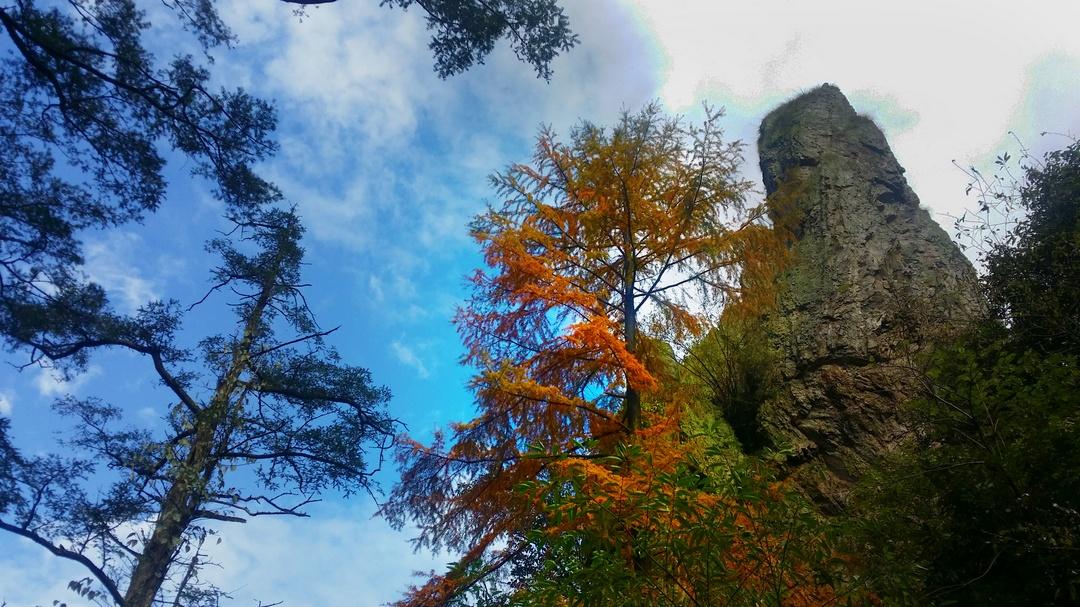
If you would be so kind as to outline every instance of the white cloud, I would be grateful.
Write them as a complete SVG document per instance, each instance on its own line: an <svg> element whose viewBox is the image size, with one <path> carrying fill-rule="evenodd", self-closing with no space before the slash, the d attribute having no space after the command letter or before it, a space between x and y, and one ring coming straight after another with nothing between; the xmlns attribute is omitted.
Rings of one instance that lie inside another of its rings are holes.
<svg viewBox="0 0 1080 607"><path fill-rule="evenodd" d="M131 313L149 301L160 299L159 288L152 279L145 278L139 270L140 250L145 256L145 244L140 236L131 232L111 231L103 238L86 244L84 248L86 262L84 270L90 280L102 286L115 299L118 295L122 307Z"/></svg>
<svg viewBox="0 0 1080 607"><path fill-rule="evenodd" d="M403 344L398 341L391 342L391 348L398 361L407 366L412 368L416 371L419 378L426 379L431 375L424 363L412 348Z"/></svg>
<svg viewBox="0 0 1080 607"><path fill-rule="evenodd" d="M341 185L322 185L315 179L301 179L283 174L275 174L274 179L299 206L299 213L306 226L318 239L345 247L352 252L372 250L378 238L376 227L382 223L381 213L368 186L359 180Z"/></svg>
<svg viewBox="0 0 1080 607"><path fill-rule="evenodd" d="M659 0L636 0L634 4L665 58L660 97L675 110L690 108L704 97L720 103L743 103L748 125L742 129L753 141L758 120L779 101L823 82L836 82L858 109L873 115L883 127L917 194L938 213L955 213L971 202L963 197L965 177L951 165L951 159L979 163L992 159L1007 132L1034 123L1041 129L1051 129L1074 113L1058 102L1033 108L1039 116L1023 117L1034 89L1030 72L1049 56L1080 57L1080 41L1071 26L1080 15L1074 3L1064 0L1026 4L1003 0L984 2L976 8L960 0L870 6L856 0L828 0L803 4L772 0L737 5L700 0L672 3ZM1080 98L1080 82L1075 71L1056 70L1054 100Z"/></svg>
<svg viewBox="0 0 1080 607"><path fill-rule="evenodd" d="M101 374L101 367L91 365L83 372L66 378L54 368L43 366L39 367L33 383L43 397L54 398L77 394L85 383L91 379Z"/></svg>
<svg viewBox="0 0 1080 607"><path fill-rule="evenodd" d="M65 602L71 607L91 607L66 587L68 581L84 578L87 574L79 565L54 557L39 546L28 540L3 531L0 535L0 552L3 556L3 564L0 568L0 605L5 604L12 606L53 605L55 600Z"/></svg>
<svg viewBox="0 0 1080 607"><path fill-rule="evenodd" d="M415 583L412 573L419 570L443 570L447 560L422 553L414 553L408 542L408 533L391 530L384 519L371 517L366 507L330 516L314 513L311 519L254 519L243 525L226 526L222 530L223 541L210 555L221 565L221 569L207 569L207 577L234 596L233 604L255 604L256 599L268 602L283 601L285 605L296 607L327 605L380 605L398 599L409 584Z"/></svg>
<svg viewBox="0 0 1080 607"><path fill-rule="evenodd" d="M393 531L383 519L371 518L370 508L355 507L331 512L313 512L310 519L258 517L245 524L223 525L220 529L221 544L209 545L211 560L219 565L205 567L200 575L233 595L226 605L251 605L281 601L288 607L309 607L339 605L377 606L399 599L409 585L416 582L412 572L432 570L443 571L450 559L413 551L408 540L414 530ZM78 566L52 556L27 540L5 533L0 535L0 552L4 557L0 572L0 603L7 601L8 605L50 605L55 600L66 602L70 607L91 607L65 587L68 581L85 577L87 573Z"/></svg>
<svg viewBox="0 0 1080 607"><path fill-rule="evenodd" d="M11 416L14 406L14 395L11 391L3 390L0 393L0 416Z"/></svg>
<svg viewBox="0 0 1080 607"><path fill-rule="evenodd" d="M418 108L422 107L432 80L429 64L417 50L417 42L426 39L423 24L415 12L405 15L368 3L342 3L314 13L308 19L289 21L282 53L268 65L267 74L290 102L298 104L309 117L328 126L342 125L359 126L369 139L387 143L408 134L416 125Z"/></svg>
<svg viewBox="0 0 1080 607"><path fill-rule="evenodd" d="M592 31L573 52L555 62L556 77L550 84L536 78L529 66L517 60L502 42L485 64L443 82L434 75L422 10L400 11L365 3L337 3L313 10L302 21L262 3L225 2L222 13L239 35L242 53L220 56L217 67L233 79L279 101L282 152L272 166L271 175L290 199L296 201L312 235L319 240L392 257L385 266L411 254L425 261L434 256L445 258L471 248L466 225L490 193L486 176L511 162L528 158L528 143L541 123L552 123L564 131L581 116L604 121L626 104L635 105L649 96L654 78L642 65L648 64L648 50L641 47L642 35L626 9L609 0L567 5L578 31ZM425 268L421 262L406 270L412 283Z"/></svg>

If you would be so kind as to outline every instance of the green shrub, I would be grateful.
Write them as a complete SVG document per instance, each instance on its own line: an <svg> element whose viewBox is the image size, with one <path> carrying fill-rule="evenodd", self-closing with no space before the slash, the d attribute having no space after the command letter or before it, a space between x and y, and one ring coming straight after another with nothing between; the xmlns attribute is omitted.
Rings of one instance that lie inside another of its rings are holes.
<svg viewBox="0 0 1080 607"><path fill-rule="evenodd" d="M992 331L936 353L931 361L926 396L912 404L910 411L915 434L909 446L885 460L881 468L864 480L853 501L855 540L883 595L901 602L978 605L1051 605L1080 601L1080 421L1080 371L1076 357L1015 351L1000 330Z"/></svg>

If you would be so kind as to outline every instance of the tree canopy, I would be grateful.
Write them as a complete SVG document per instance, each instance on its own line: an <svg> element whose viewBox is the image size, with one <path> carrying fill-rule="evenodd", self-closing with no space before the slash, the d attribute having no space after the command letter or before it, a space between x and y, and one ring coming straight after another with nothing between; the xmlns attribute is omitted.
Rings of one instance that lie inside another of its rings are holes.
<svg viewBox="0 0 1080 607"><path fill-rule="evenodd" d="M1076 568L1080 519L1077 443L1080 438L1080 368L1077 357L1077 221L1080 204L1080 146L1075 142L1038 160L1025 154L1023 172L1012 174L1009 154L999 156L994 178L970 171L980 208L962 217L957 226L980 250L987 269L981 279L994 316L954 343L938 349L926 362L924 394L909 406L910 443L885 458L856 491L849 520L870 581L881 595L905 604L1044 605L1073 603L1080 597L1080 577Z"/></svg>
<svg viewBox="0 0 1080 607"><path fill-rule="evenodd" d="M198 573L206 558L201 546L212 530L205 522L242 522L250 517L269 515L306 516L305 507L328 489L348 494L367 489L396 430L385 408L390 392L374 384L368 370L346 364L322 340L334 330L321 330L307 306L300 274L302 229L293 211L270 208L232 217L234 233L209 243L222 260L212 273L211 297L220 292L235 293L236 330L228 334L205 336L195 352L179 346L175 336L182 316L176 301L148 303L134 319L99 313L93 320L59 315L60 305L48 309L49 316L15 328L12 335L39 356L57 363L109 347L141 355L173 399L164 429L132 427L124 414L124 404L69 396L56 402L56 411L79 422L67 456L18 457L3 437L4 465L0 470L4 499L0 506L0 528L41 544L56 555L83 564L92 575L83 588L90 596L107 596L123 607L147 607L168 597L186 605L215 605L222 592L199 583ZM81 483L95 473L98 484L107 470L114 479L105 491L87 491ZM34 316L15 313L15 320Z"/></svg>
<svg viewBox="0 0 1080 607"><path fill-rule="evenodd" d="M560 53L568 51L577 44L577 36L571 32L568 19L555 0L380 0L380 5L407 9L416 4L426 13L427 29L433 32L429 45L435 60L435 71L442 79L460 73L477 64L482 64L500 39L507 38L517 58L533 67L538 77L550 79L552 72L551 63ZM286 2L301 5L328 4L338 0L282 0Z"/></svg>
<svg viewBox="0 0 1080 607"><path fill-rule="evenodd" d="M75 288L82 259L80 231L108 227L138 219L161 205L166 195L165 164L170 156L186 158L194 176L209 178L217 195L231 207L250 207L277 196L276 189L257 175L251 167L275 153L273 105L240 89L217 90L211 85L210 52L235 40L212 0L169 0L159 9L190 34L203 57L180 53L161 60L147 41L150 25L146 11L133 0L75 0L54 4L30 0L19 0L0 9L0 23L13 48L0 67L0 139L5 152L0 160L0 332L7 337L12 305L31 302L47 306L53 287ZM445 77L482 62L500 38L511 38L516 53L545 77L550 76L553 57L577 43L562 10L552 0L492 3L455 1L415 2L427 12L434 33L431 48L439 75ZM383 4L407 9L413 1L387 1ZM82 304L98 303L92 293L85 294Z"/></svg>
<svg viewBox="0 0 1080 607"><path fill-rule="evenodd" d="M747 184L736 178L741 145L722 140L718 112L708 109L700 127L664 115L651 105L637 114L625 113L613 129L583 124L565 145L548 129L541 131L532 164L516 164L491 179L502 201L477 218L471 227L491 271L478 270L472 278L474 296L456 319L467 349L465 361L479 369L472 383L479 412L473 421L455 425L449 446L441 434L430 447L406 439L399 451L403 477L383 511L397 526L413 520L420 526L419 545L460 551L465 556L444 576L435 576L404 598L402 605L443 604L504 580L503 599L512 601L554 590L542 582L557 572L544 564L576 544L550 539L595 537L593 558L582 552L582 577L558 577L567 584L585 584L602 551L627 574L639 569L641 555L671 559L671 535L661 531L666 492L693 479L692 451L679 424L687 405L671 351L661 337L699 335L707 325L701 306L739 297L738 270L773 232L759 222L762 208L746 205ZM670 592L671 604L693 604L693 593L720 578L678 584L695 575L675 576L653 569L665 590L643 592L641 604L655 604ZM686 525L701 522L727 505L699 483L679 498ZM731 571L731 555L718 539L711 556L717 577ZM625 521L612 528L594 526L611 517ZM734 572L728 582L757 585ZM785 566L781 585L793 583Z"/></svg>
<svg viewBox="0 0 1080 607"><path fill-rule="evenodd" d="M6 152L0 160L0 307L0 332L9 338L19 320L11 316L29 304L49 306L56 288L73 296L87 314L105 303L82 279L77 270L82 261L80 230L113 226L139 218L161 205L166 194L164 150L169 148L191 160L194 173L211 179L219 196L232 207L249 208L276 197L276 190L253 172L251 166L274 152L276 145L271 137L276 121L271 105L240 90L212 90L209 72L191 56L179 55L161 64L145 46L146 17L130 0L68 3L71 11L24 0L0 8L0 21L16 52L5 58L0 73L0 135ZM205 49L229 43L231 36L210 2L181 2L166 4ZM76 297L71 291L81 288L90 289Z"/></svg>
<svg viewBox="0 0 1080 607"><path fill-rule="evenodd" d="M157 58L146 12L133 0L46 2L20 0L0 8L0 21L11 47L0 69L0 138L5 150L0 160L0 332L8 348L26 354L26 365L45 362L64 371L78 370L103 348L125 350L142 356L173 399L164 429L131 428L123 415L125 404L67 397L56 404L57 411L78 421L79 433L70 439L70 457L20 455L9 442L7 419L0 428L0 526L86 568L89 576L71 587L92 600L141 607L169 597L185 605L215 604L221 592L198 582L210 521L226 522L264 515L304 515L304 507L326 490L365 491L395 428L384 407L390 392L374 383L365 369L344 363L322 340L327 335L308 310L300 279L302 226L275 186L257 175L253 167L275 153L273 105L240 89L218 90L211 86L212 53L234 41L212 0L171 0L158 9L192 36L196 53ZM166 202L165 162L183 158L195 178L207 179L223 204L232 232L208 245L222 261L212 274L212 294L231 291L238 322L233 333L206 336L195 349L179 338L183 313L177 301L148 301L135 315L113 310L103 289L83 276L81 239L86 230L108 228L139 219ZM448 76L481 61L497 39L513 35L519 56L547 77L553 57L575 43L564 16L555 3L508 3L491 13L465 3L421 3L439 26L432 48L440 75ZM101 482L107 470L115 481L104 492L88 491L83 481Z"/></svg>
<svg viewBox="0 0 1080 607"><path fill-rule="evenodd" d="M985 282L990 301L999 315L1009 323L1017 340L1046 353L1066 353L1080 356L1080 309L1076 304L1080 296L1080 141L1047 154L1043 162L1033 163L1026 169L1016 206L1025 214L1009 237L995 244L986 256L987 274Z"/></svg>

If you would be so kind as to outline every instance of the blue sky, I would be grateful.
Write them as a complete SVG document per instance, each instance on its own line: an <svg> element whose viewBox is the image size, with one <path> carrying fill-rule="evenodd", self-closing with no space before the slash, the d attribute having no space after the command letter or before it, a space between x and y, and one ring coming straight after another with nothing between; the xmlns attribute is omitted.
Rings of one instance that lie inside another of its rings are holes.
<svg viewBox="0 0 1080 607"><path fill-rule="evenodd" d="M457 364L462 350L449 319L465 295L462 278L480 262L465 225L491 195L486 176L512 162L527 160L538 125L549 124L563 134L580 118L609 124L620 112L658 98L668 110L698 116L702 100L728 108L727 134L747 141L745 174L758 181L754 140L760 118L780 101L827 80L840 86L858 110L873 116L884 129L917 194L943 225L972 202L964 197L965 176L950 163L986 165L1008 142L1010 129L1037 151L1061 145L1040 131L1080 133L1080 41L1074 30L1080 11L1075 2L905 2L874 8L866 1L760 2L564 0L581 45L555 62L553 79L547 84L500 46L485 65L443 82L434 76L421 14L381 9L374 0L340 0L295 18L289 6L270 0L221 1L223 16L241 40L236 50L218 53L214 73L222 85L241 86L278 103L282 152L262 169L300 209L307 233L309 298L323 324L343 327L331 339L350 363L365 366L395 394L390 410L422 439L436 427L471 415L468 372ZM374 518L371 499L327 497L310 519L261 521L225 528L215 578L236 596L235 606L283 599L286 605L374 605L395 599L417 569L441 568L452 555L413 554L407 538ZM155 298L198 299L206 287L209 262L201 244L220 224L220 209L203 184L188 178L182 162L170 166L170 200L143 224L86 235L88 275L106 286L121 309ZM125 406L133 424L155 425L169 400L157 391L145 361L124 353L95 358L87 374L65 384L45 370L0 368L0 415L11 417L17 443L30 454L51 449L61 423L48 412L51 399L66 393L101 395ZM0 598L12 606L79 602L63 587L81 572L12 537L0 535ZM198 309L186 324L194 337L229 321L220 299ZM172 31L155 32L163 47L173 42Z"/></svg>

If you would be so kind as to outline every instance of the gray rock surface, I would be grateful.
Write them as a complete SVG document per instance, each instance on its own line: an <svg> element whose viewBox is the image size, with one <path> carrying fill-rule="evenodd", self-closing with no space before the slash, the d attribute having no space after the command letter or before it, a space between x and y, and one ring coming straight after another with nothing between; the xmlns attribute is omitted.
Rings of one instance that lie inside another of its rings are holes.
<svg viewBox="0 0 1080 607"><path fill-rule="evenodd" d="M790 460L801 484L815 497L842 502L845 491L875 458L897 444L907 432L899 414L901 405L918 393L918 378L912 371L917 352L942 341L980 316L983 307L972 266L944 231L921 207L881 131L870 119L857 114L837 87L826 84L785 103L763 119L759 139L760 161L767 192L775 199L788 201L795 238L793 264L785 271L778 309L769 320L770 333L783 358L781 396L763 405L760 417L772 441L791 448Z"/></svg>

